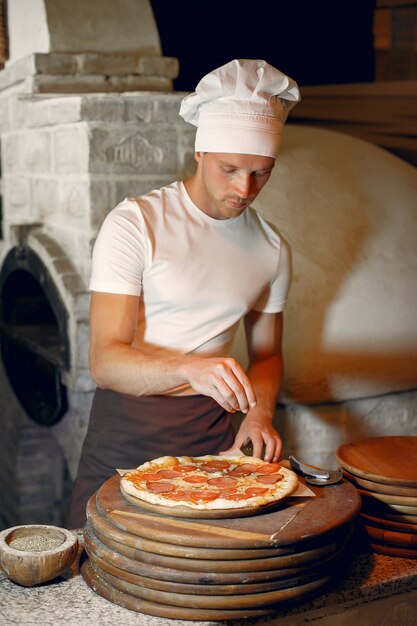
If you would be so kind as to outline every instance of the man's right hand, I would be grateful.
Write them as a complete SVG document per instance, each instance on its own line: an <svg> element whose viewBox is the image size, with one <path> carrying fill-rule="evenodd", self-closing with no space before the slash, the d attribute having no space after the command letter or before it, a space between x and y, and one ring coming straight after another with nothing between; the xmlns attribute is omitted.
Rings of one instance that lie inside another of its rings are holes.
<svg viewBox="0 0 417 626"><path fill-rule="evenodd" d="M192 388L198 393L211 397L228 412L240 411L245 413L256 406L256 396L249 378L238 362L233 357L213 357L205 358L196 356L186 357L184 368L185 376Z"/></svg>

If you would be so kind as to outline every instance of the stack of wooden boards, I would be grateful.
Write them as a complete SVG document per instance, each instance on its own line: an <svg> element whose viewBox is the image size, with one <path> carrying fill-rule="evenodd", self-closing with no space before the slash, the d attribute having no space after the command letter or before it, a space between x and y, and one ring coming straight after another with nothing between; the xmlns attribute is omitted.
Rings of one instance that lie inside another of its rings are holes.
<svg viewBox="0 0 417 626"><path fill-rule="evenodd" d="M360 515L372 549L376 552L392 556L411 558L417 558L417 436L387 436L367 439L341 446L336 452L336 456L343 469L345 477L355 485L362 497L362 503Z"/></svg>
<svg viewBox="0 0 417 626"><path fill-rule="evenodd" d="M88 585L105 598L129 609L164 618L199 620L225 620L258 616L272 613L282 606L308 598L336 579L346 558L346 547L352 535L362 499L348 480L325 488L314 488L315 497L291 497L266 512L242 517L227 517L225 511L219 512L219 517L203 517L208 512L191 510L188 517L176 517L172 508L155 513L127 501L120 491L120 478L118 474L106 482L89 501L87 510L88 520L84 530L85 546L88 557L80 570Z"/></svg>

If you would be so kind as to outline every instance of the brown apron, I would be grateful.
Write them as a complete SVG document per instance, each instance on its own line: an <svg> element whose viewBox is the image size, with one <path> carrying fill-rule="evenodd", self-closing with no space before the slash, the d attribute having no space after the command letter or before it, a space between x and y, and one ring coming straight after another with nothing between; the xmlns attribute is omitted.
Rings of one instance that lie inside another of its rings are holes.
<svg viewBox="0 0 417 626"><path fill-rule="evenodd" d="M67 527L74 529L83 527L86 519L85 513L87 501L105 481L116 473L116 469L127 469L136 467L146 461L166 455L179 456L199 456L207 454L215 454L232 446L234 435L229 414L212 399L203 395L181 396L151 396L137 397L120 394L114 391L97 389L93 401L87 434L84 442L77 477L74 485Z"/></svg>

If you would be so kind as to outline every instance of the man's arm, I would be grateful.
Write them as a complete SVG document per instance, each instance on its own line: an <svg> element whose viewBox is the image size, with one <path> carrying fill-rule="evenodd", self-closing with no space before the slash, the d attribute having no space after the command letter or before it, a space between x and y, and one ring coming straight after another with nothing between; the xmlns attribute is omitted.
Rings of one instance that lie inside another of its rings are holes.
<svg viewBox="0 0 417 626"><path fill-rule="evenodd" d="M256 398L250 379L234 358L204 358L193 355L183 355L173 354L168 351L152 352L140 350L133 345L137 326L139 299L135 296L93 292L91 300L90 315L90 367L93 378L98 386L131 395L139 396L165 393L183 384L190 384L195 392L211 397L228 411L240 411L247 412L251 405L256 405Z"/></svg>
<svg viewBox="0 0 417 626"><path fill-rule="evenodd" d="M252 443L253 449L253 456L261 458L265 446L263 457L268 462L275 462L281 458L282 452L282 440L272 424L282 376L282 355L281 351L283 318L282 313L276 314L263 313L252 311L245 319L245 327L247 338L249 358L248 374L257 397L257 405L248 412L242 422L237 434L232 448L224 453L239 449Z"/></svg>

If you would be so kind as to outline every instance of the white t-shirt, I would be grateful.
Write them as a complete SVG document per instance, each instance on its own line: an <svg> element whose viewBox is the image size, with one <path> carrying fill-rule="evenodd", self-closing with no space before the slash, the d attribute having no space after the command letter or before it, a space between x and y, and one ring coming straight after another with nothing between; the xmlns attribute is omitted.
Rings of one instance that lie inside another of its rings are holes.
<svg viewBox="0 0 417 626"><path fill-rule="evenodd" d="M289 247L276 230L252 209L248 208L236 218L217 220L205 214L191 200L182 182L177 182L135 199L126 199L110 212L104 221L94 248L90 289L94 291L140 296L140 313L135 344L182 353L192 352L213 356L225 356L229 354L239 321L251 310L274 313L283 310L291 280L291 264Z"/></svg>

